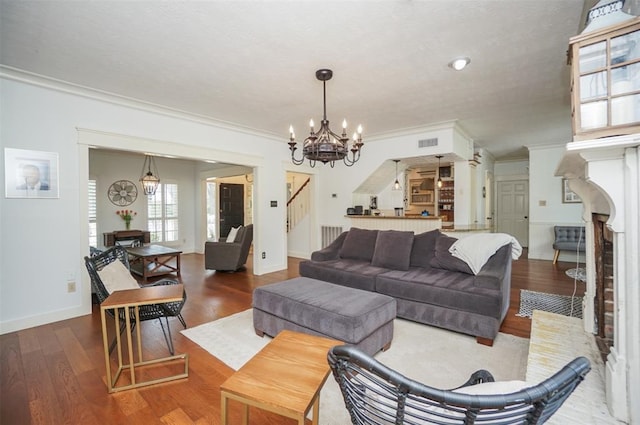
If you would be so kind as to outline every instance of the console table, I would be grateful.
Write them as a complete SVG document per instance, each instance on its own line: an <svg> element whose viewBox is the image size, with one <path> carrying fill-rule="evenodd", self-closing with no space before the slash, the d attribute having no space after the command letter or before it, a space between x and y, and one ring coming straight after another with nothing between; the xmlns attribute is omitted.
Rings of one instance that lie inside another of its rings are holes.
<svg viewBox="0 0 640 425"><path fill-rule="evenodd" d="M150 243L150 231L138 230L124 230L122 231L115 231L111 232L103 233L103 243L105 247L114 246L117 242L122 241L128 241L135 240L139 241L141 245L146 243Z"/></svg>

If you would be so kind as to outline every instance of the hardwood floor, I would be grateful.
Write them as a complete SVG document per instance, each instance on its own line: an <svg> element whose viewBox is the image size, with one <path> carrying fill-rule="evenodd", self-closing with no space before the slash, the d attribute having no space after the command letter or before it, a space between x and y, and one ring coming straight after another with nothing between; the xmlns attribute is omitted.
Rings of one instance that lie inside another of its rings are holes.
<svg viewBox="0 0 640 425"><path fill-rule="evenodd" d="M54 424L220 424L220 385L234 371L180 334L181 326L175 318L170 321L176 353L189 353L189 379L112 394L107 394L99 310L95 305L92 314L0 336L0 425ZM253 276L250 263L246 272L220 273L204 270L203 255L189 253L181 258L182 277L189 297L182 312L188 326L195 326L250 308L253 288L298 276L298 259L290 258L287 270L260 276ZM523 259L513 262L511 301L509 312L501 328L502 332L529 338L531 320L515 316L519 305L520 289L569 295L575 290L573 280L565 275L566 270L576 266L570 263ZM167 356L167 350L158 321L142 324L143 345L150 356ZM251 414L253 424L287 425L295 422L278 416L252 409ZM230 424L240 423L240 407L230 403ZM578 282L576 295L584 295L584 284Z"/></svg>

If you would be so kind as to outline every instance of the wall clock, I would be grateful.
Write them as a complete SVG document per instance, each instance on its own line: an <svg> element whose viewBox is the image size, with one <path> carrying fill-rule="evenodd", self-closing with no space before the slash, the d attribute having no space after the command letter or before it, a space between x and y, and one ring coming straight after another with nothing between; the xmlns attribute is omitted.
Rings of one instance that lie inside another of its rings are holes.
<svg viewBox="0 0 640 425"><path fill-rule="evenodd" d="M137 186L133 182L126 180L118 180L111 184L108 190L108 195L109 199L114 205L119 206L127 206L131 204L136 200L137 196Z"/></svg>

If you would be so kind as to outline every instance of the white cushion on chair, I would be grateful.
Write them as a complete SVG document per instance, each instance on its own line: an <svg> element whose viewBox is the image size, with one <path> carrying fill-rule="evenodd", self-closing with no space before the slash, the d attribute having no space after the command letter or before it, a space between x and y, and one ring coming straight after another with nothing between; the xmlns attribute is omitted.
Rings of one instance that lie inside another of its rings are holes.
<svg viewBox="0 0 640 425"><path fill-rule="evenodd" d="M226 239L226 242L229 243L235 242L235 239L239 230L242 226L237 226L239 227L232 227Z"/></svg>
<svg viewBox="0 0 640 425"><path fill-rule="evenodd" d="M130 272L121 261L116 260L101 269L98 274L109 294L120 290L137 289L141 288Z"/></svg>
<svg viewBox="0 0 640 425"><path fill-rule="evenodd" d="M524 381L516 380L506 381L487 382L455 389L454 392L456 392L473 395L509 394L520 391L520 390L534 386L535 384L528 383Z"/></svg>

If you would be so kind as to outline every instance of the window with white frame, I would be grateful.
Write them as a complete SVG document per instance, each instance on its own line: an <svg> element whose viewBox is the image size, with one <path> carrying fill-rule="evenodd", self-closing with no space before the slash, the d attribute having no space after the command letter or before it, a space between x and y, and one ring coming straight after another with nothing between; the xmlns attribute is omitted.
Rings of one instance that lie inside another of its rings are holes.
<svg viewBox="0 0 640 425"><path fill-rule="evenodd" d="M88 204L89 232L89 246L97 247L97 210L96 205L97 201L96 192L96 180L91 180L91 178L88 182Z"/></svg>
<svg viewBox="0 0 640 425"><path fill-rule="evenodd" d="M148 207L148 229L150 233L151 242L166 242L177 241L179 237L178 228L179 228L178 205L178 185L174 183L160 183L157 188L155 194L147 197Z"/></svg>

